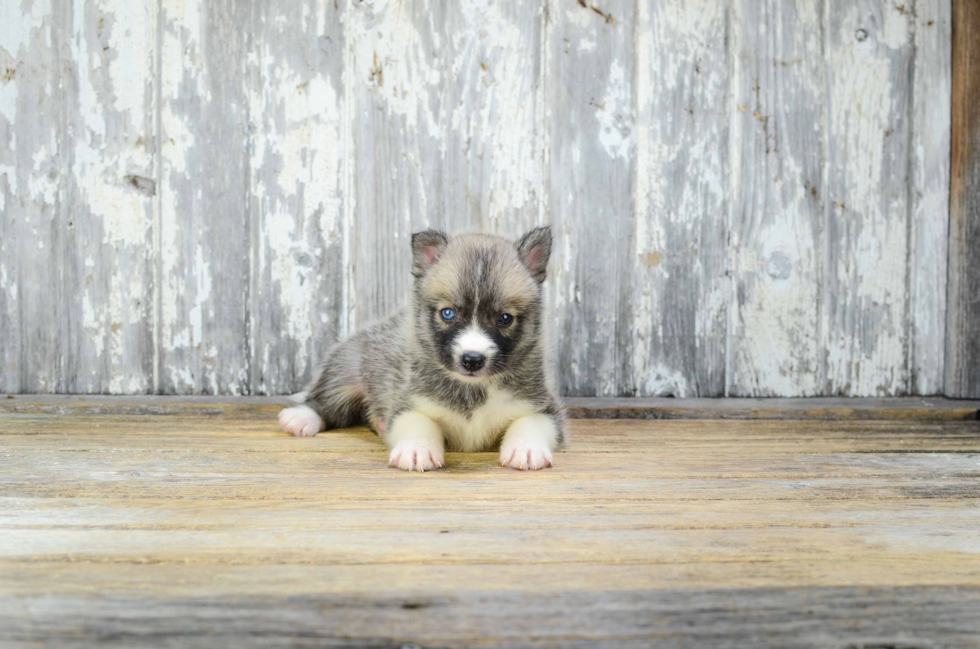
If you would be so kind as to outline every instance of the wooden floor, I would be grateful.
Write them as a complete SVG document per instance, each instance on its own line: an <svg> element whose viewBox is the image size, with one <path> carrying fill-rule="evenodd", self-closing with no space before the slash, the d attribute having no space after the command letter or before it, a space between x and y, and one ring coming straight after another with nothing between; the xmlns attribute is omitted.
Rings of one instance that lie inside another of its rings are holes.
<svg viewBox="0 0 980 649"><path fill-rule="evenodd" d="M278 433L271 404L264 408L227 408L219 414L121 414L0 408L0 646L151 646L155 647L356 646L689 647L693 646L920 647L980 647L980 422L909 419L874 421L746 420L573 420L570 448L556 455L554 468L527 474L500 468L494 454L448 454L446 469L422 475L388 469L384 445L365 428L337 431L299 440Z"/></svg>

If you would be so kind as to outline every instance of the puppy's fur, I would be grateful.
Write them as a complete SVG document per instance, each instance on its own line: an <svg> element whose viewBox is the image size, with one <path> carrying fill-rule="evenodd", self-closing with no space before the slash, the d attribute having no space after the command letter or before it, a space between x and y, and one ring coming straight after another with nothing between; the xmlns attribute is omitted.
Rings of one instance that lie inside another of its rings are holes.
<svg viewBox="0 0 980 649"><path fill-rule="evenodd" d="M554 391L543 335L542 285L551 248L551 228L532 229L516 243L492 235L463 235L449 239L444 233L428 230L412 237L414 286L410 305L332 349L320 376L301 397L303 405L282 410L279 420L284 430L298 436L312 436L323 430L366 423L393 448L388 463L401 469L424 471L442 467L445 451L488 451L500 444L500 464L517 469L539 469L553 464L553 453L565 440L565 411Z"/></svg>

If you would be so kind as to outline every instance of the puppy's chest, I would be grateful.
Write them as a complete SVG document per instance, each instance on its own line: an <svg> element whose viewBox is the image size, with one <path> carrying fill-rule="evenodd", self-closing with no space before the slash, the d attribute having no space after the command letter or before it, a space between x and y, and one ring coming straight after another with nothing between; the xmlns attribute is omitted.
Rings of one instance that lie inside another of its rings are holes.
<svg viewBox="0 0 980 649"><path fill-rule="evenodd" d="M468 413L462 413L424 397L416 397L414 405L415 409L438 423L444 432L449 449L467 452L477 452L490 450L511 423L517 419L537 412L529 402L517 398L509 392L493 388L488 391L487 399L478 407Z"/></svg>

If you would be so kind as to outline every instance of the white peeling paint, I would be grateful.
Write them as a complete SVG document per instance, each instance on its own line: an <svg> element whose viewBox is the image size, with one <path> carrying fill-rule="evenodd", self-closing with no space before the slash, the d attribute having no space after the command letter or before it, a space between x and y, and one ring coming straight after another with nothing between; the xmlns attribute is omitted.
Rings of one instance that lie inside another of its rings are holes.
<svg viewBox="0 0 980 649"><path fill-rule="evenodd" d="M18 86L15 80L6 79L8 80L0 80L0 115L9 127L16 123L17 111L17 103L19 95ZM7 69L15 69L15 60L4 51L0 49L0 73ZM11 128L11 137L15 137L15 132ZM9 147L11 151L15 149L15 144ZM1 121L0 125L4 125Z"/></svg>
<svg viewBox="0 0 980 649"><path fill-rule="evenodd" d="M354 56L359 73L368 75L388 111L403 118L408 129L432 135L439 131L438 117L428 110L420 110L418 97L439 86L443 78L443 72L433 61L423 42L420 34L409 15L410 7L397 0L370 0L359 4L357 15L361 19L356 26L358 34L354 44Z"/></svg>
<svg viewBox="0 0 980 649"><path fill-rule="evenodd" d="M726 390L730 396L797 396L820 394L825 384L820 336L822 242L819 236L825 190L822 179L826 92L820 18L811 3L786 3L775 12L771 6L743 0L734 4L734 51L744 65L735 66L731 117L734 158L729 184L733 192L730 257L733 276L729 326Z"/></svg>
<svg viewBox="0 0 980 649"><path fill-rule="evenodd" d="M212 284L210 264L204 257L203 246L199 243L196 249L196 254L194 262L194 271L193 276L196 281L193 305L190 309L188 316L190 327L190 346L198 346L204 341L203 326L205 312L211 293Z"/></svg>
<svg viewBox="0 0 980 649"><path fill-rule="evenodd" d="M14 0L6 0L1 7L4 21L4 27L0 31L0 49L6 51L11 58L16 58L22 45L31 42L35 36L34 32L44 28L46 19L51 15L51 0L37 0L27 3Z"/></svg>
<svg viewBox="0 0 980 649"><path fill-rule="evenodd" d="M632 106L632 84L626 75L626 71L617 59L610 63L605 94L596 108L595 116L601 126L598 135L600 144L610 156L628 159L632 158L635 135L635 119Z"/></svg>
<svg viewBox="0 0 980 649"><path fill-rule="evenodd" d="M537 200L541 181L540 162L536 149L535 124L536 113L535 70L529 63L536 54L531 48L536 42L526 37L530 26L508 11L509 7L499 4L467 1L459 4L464 26L452 35L452 56L448 81L464 90L451 112L449 127L453 139L464 151L475 155L476 161L489 170L489 178L479 185L479 195L474 197L475 187L467 187L471 200L478 201L480 216L486 219L488 231L509 234L520 221L521 212Z"/></svg>
<svg viewBox="0 0 980 649"><path fill-rule="evenodd" d="M836 318L831 320L832 309L824 310L822 328L827 356L827 382L836 391L854 395L888 395L905 389L907 384L906 345L906 263L907 257L906 192L882 192L880 188L891 180L885 169L885 153L890 132L895 126L893 111L899 110L893 82L893 59L903 53L888 50L908 43L891 14L902 14L886 6L884 28L861 41L854 37L855 26L863 24L858 6L848 6L848 11L838 17L841 31L830 56L830 127L835 149L848 154L838 153L839 166L831 168L831 177L842 184L831 195L835 217L848 229L848 239L836 244L845 246L836 265L826 271L834 274L841 290Z"/></svg>
<svg viewBox="0 0 980 649"><path fill-rule="evenodd" d="M91 297L87 293L83 297L82 301L83 311L83 326L90 334L95 351L96 358L101 358L104 352L105 330L103 321L101 311L97 312L92 303Z"/></svg>
<svg viewBox="0 0 980 649"><path fill-rule="evenodd" d="M156 12L153 4L131 0L104 0L99 9L103 14L114 18L108 46L113 55L109 64L109 78L112 84L114 109L126 116L135 124L141 121L145 105L147 84L150 76L147 72L153 68L153 49L146 46L155 39Z"/></svg>
<svg viewBox="0 0 980 649"><path fill-rule="evenodd" d="M33 168L28 180L28 187L32 199L48 205L54 204L58 193L59 187L56 176L52 177L52 157L47 147L43 146L33 154ZM53 147L57 147L52 143Z"/></svg>

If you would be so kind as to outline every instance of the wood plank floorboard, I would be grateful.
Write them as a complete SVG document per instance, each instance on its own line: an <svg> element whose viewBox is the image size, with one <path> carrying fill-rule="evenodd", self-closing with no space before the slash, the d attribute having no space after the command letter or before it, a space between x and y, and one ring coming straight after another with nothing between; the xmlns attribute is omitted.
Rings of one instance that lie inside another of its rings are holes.
<svg viewBox="0 0 980 649"><path fill-rule="evenodd" d="M386 467L387 450L365 427L334 431L309 439L291 439L255 410L212 401L206 413L174 406L165 417L145 409L0 409L0 646L295 647L652 647L980 647L980 421L957 417L578 419L571 422L571 443L547 470L524 474L497 466L495 454L448 454L445 470L411 475Z"/></svg>

